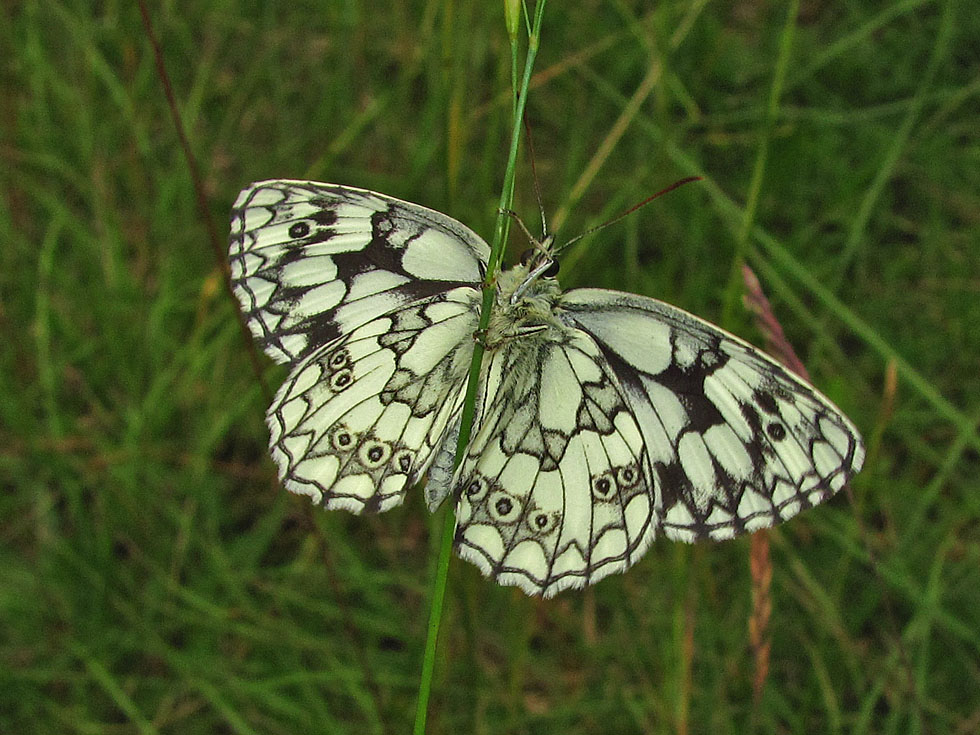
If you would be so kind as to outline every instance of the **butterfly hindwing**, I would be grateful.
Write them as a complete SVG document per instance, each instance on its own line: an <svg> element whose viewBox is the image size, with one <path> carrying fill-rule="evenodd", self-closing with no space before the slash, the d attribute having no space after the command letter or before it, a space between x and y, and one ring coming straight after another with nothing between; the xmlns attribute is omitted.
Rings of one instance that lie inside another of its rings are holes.
<svg viewBox="0 0 980 735"><path fill-rule="evenodd" d="M454 497L458 497L457 552L501 584L518 585L528 593L550 596L563 589L580 587L630 566L645 550L654 536L655 499L639 427L594 342L578 329L562 329L562 340L529 336L509 342L486 356L477 426L457 475Z"/></svg>
<svg viewBox="0 0 980 735"><path fill-rule="evenodd" d="M350 187L304 181L275 180L254 183L241 192L231 212L230 263L233 285L254 336L277 362L293 363L345 333L401 306L464 284L479 284L490 251L484 241L462 224L438 212L377 193Z"/></svg>
<svg viewBox="0 0 980 735"><path fill-rule="evenodd" d="M719 540L779 523L835 494L861 467L865 453L857 430L824 396L762 352L729 333L668 304L636 295L596 289L578 289L562 294L560 308L568 318L595 338L621 385L639 423L653 473L662 492L660 526L668 537L689 541L705 538Z"/></svg>
<svg viewBox="0 0 980 735"><path fill-rule="evenodd" d="M479 291L462 287L407 305L375 319L315 350L295 365L274 399L267 417L271 432L271 450L287 489L310 497L328 509L342 508L353 512L382 511L402 502L405 488L418 481L430 464L448 427L458 414L473 349L472 334L478 323Z"/></svg>

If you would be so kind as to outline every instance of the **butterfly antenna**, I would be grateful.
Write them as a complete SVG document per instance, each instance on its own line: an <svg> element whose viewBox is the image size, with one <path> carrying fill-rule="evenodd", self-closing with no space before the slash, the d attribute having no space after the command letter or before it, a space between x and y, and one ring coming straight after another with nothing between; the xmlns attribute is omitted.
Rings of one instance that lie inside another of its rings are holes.
<svg viewBox="0 0 980 735"><path fill-rule="evenodd" d="M545 212L543 205L538 176L537 176L535 159L536 159L531 131L531 127L525 114L523 121L525 134L528 146L534 192L539 209L541 219L542 231L541 242L547 241L548 231ZM532 237L532 241L537 245L537 240Z"/></svg>
<svg viewBox="0 0 980 735"><path fill-rule="evenodd" d="M512 218L516 223L528 239L531 244L537 249L541 249L541 241L531 233L521 218L515 211L507 209L500 209L499 212Z"/></svg>
<svg viewBox="0 0 980 735"><path fill-rule="evenodd" d="M554 250L555 254L576 242L598 231L623 219L652 201L688 183L702 180L701 176L695 176L691 177L687 177L676 182L626 210L617 216L578 235Z"/></svg>

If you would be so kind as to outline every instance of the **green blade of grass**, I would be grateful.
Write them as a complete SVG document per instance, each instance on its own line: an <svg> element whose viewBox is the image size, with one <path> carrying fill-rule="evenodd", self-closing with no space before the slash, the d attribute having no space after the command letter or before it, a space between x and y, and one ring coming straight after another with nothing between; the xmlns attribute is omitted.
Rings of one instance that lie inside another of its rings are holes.
<svg viewBox="0 0 980 735"><path fill-rule="evenodd" d="M510 146L484 285L478 333L484 333L489 323L495 292L495 282L502 260L510 219L505 213L512 207L517 158L522 131L522 122L533 65L539 46L545 0L538 0L535 9L533 24L529 32L528 43L520 89L514 89L514 115ZM455 529L455 517L451 496L446 503L437 567L430 597L430 612L417 703L414 735L423 735L425 729L438 636L448 578L448 572ZM474 345L474 351L468 377L454 462L454 470L462 462L469 439L474 418L477 392L484 349L478 339ZM516 47L517 37L510 35L512 48ZM511 58L516 63L517 53L512 51ZM517 76L516 67L512 72L513 78Z"/></svg>

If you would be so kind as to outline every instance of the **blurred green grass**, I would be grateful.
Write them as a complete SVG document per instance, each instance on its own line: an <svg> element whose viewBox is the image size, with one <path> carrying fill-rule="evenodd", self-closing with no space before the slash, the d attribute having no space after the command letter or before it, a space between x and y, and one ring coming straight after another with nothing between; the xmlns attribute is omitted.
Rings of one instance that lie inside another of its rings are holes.
<svg viewBox="0 0 980 735"><path fill-rule="evenodd" d="M766 113L787 12L779 3L551 3L529 108L546 209L560 214L568 238L686 175L706 176L573 247L563 264L563 283L634 289L720 320L761 140L769 142L747 254L814 379L862 428L872 451L853 491L773 532L772 669L758 709L752 702L748 541L690 547L661 540L633 570L546 603L486 583L472 566L454 561L430 718L430 732L970 733L980 727L980 215L980 18L965 2L802 3L794 24L785 82L771 118ZM264 400L222 283L137 8L129 3L26 0L4 9L0 79L0 335L0 733L261 733L406 731L413 713L437 523L414 491L403 508L372 518L309 511L305 499L284 496L267 455ZM446 211L489 237L507 147L509 63L501 6L480 1L275 4L223 1L155 4L150 10L219 229L240 187L260 177L309 177L371 188ZM536 222L529 168L521 163L517 208ZM728 325L758 342L744 315ZM887 389L889 363L898 368L898 392ZM283 372L264 362L272 386Z"/></svg>

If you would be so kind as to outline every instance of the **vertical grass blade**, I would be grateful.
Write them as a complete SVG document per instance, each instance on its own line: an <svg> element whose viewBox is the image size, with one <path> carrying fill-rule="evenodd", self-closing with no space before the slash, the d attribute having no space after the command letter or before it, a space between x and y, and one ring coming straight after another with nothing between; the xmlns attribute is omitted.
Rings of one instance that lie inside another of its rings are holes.
<svg viewBox="0 0 980 735"><path fill-rule="evenodd" d="M494 297L496 275L500 268L510 220L503 212L509 210L512 204L517 158L522 130L522 120L535 57L538 50L545 0L540 0L536 5L519 89L514 88L514 114L510 146L489 260L484 285L479 327L481 334L488 325ZM414 731L415 735L423 735L425 728L439 631L448 577L448 570L455 527L455 515L450 501L446 505L439 556L432 589L427 637L419 686ZM454 466L458 467L468 443L474 419L477 387L484 350L482 344L477 340L470 367ZM517 78L517 36L511 35L512 78Z"/></svg>

